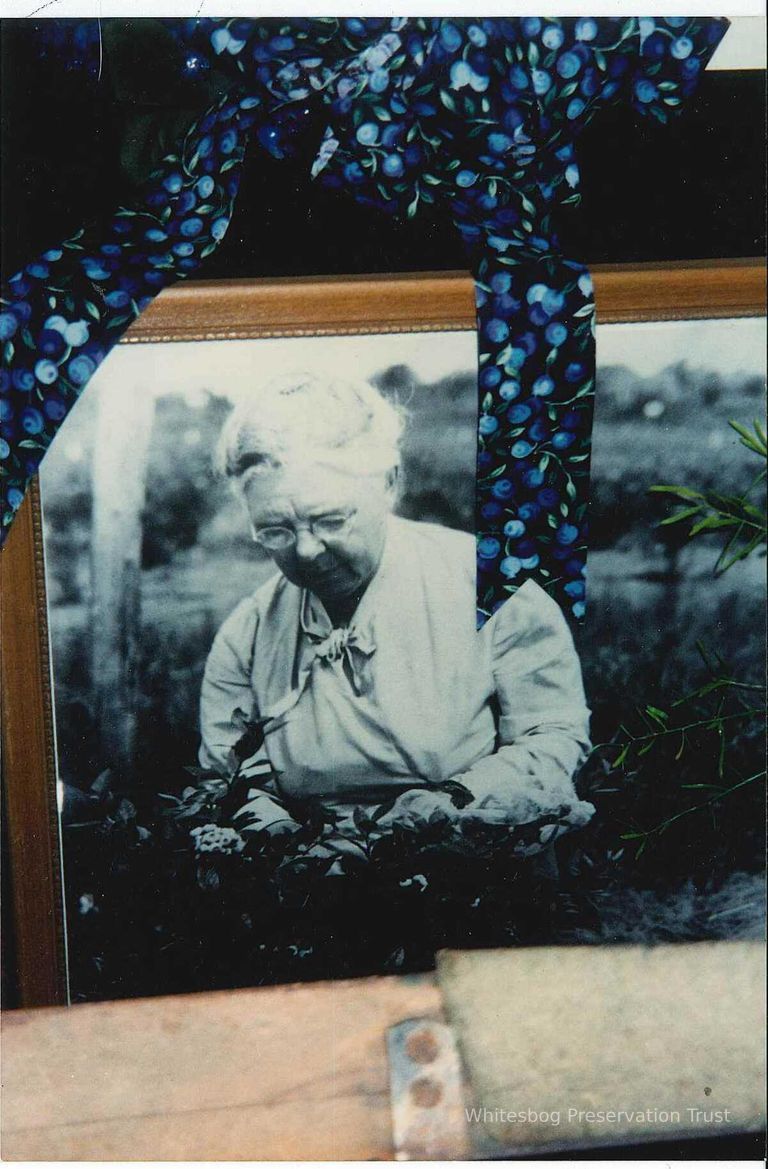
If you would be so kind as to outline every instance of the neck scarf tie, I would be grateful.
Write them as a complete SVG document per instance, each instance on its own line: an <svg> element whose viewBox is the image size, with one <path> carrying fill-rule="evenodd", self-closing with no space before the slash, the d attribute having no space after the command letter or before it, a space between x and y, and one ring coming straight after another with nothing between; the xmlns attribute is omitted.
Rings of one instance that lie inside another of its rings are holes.
<svg viewBox="0 0 768 1169"><path fill-rule="evenodd" d="M373 654L376 648L369 631L360 631L353 626L334 629L321 640L314 641L314 661L320 663L326 662L331 664L341 662L344 673L356 694L361 695L367 691L367 683L361 667L361 659L367 659Z"/></svg>
<svg viewBox="0 0 768 1169"><path fill-rule="evenodd" d="M309 593L304 591L301 604L300 628L306 639L306 645L299 659L297 684L284 697L260 714L262 718L277 723L297 705L317 670L332 668L339 664L344 675L356 695L365 695L370 687L365 664L376 649L369 621L357 626L354 621L348 626L332 629L326 615L318 613Z"/></svg>

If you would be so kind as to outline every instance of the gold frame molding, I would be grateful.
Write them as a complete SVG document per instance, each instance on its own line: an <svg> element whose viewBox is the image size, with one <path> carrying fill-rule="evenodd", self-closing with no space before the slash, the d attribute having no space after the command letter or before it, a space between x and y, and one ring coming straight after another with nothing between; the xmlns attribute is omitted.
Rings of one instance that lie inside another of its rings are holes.
<svg viewBox="0 0 768 1169"><path fill-rule="evenodd" d="M0 558L0 677L2 681L3 790L8 844L6 889L10 891L18 994L22 1007L67 1003L66 953L56 781L55 749L40 504L36 484L21 508ZM463 273L420 273L411 275L231 280L180 284L162 293L125 335L125 344L273 337L474 330L475 324L472 278ZM594 267L593 272L600 323L762 316L765 312L765 263L760 259Z"/></svg>
<svg viewBox="0 0 768 1169"><path fill-rule="evenodd" d="M476 327L472 278L462 271L371 276L257 279L178 284L160 295L130 329L125 339L129 343L164 341L377 333L469 330ZM673 264L599 265L592 268L599 323L608 323L751 316L765 312L764 262L759 258L726 261L690 261Z"/></svg>

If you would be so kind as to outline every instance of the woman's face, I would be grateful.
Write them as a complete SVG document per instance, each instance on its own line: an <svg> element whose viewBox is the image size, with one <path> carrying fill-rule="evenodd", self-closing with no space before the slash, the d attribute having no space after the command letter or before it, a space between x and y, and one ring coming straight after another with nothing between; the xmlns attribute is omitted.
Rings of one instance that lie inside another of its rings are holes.
<svg viewBox="0 0 768 1169"><path fill-rule="evenodd" d="M355 477L324 465L310 464L265 471L253 476L245 488L245 499L254 535L261 535L270 555L289 581L313 592L327 605L339 606L360 596L379 567L384 544L386 516L391 509L394 489L394 473ZM273 547L273 528L283 529L284 547Z"/></svg>

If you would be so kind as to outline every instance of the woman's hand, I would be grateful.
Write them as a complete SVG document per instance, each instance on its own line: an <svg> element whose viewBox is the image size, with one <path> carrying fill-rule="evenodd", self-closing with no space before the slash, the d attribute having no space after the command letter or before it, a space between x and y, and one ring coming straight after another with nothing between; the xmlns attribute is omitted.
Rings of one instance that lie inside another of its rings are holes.
<svg viewBox="0 0 768 1169"><path fill-rule="evenodd" d="M399 796L387 813L376 819L376 828L389 831L396 827L416 828L432 820L436 814L447 823L480 824L513 827L536 819L537 809L530 800L507 798L484 791L475 795L471 802L458 806L448 792L439 789L417 788L405 792ZM458 782L463 785L465 780L458 776Z"/></svg>
<svg viewBox="0 0 768 1169"><path fill-rule="evenodd" d="M416 827L430 820L436 813L446 821L456 820L460 811L454 804L449 794L439 790L416 788L402 793L395 801L392 807L382 816L376 818L376 828L388 831L399 826L410 828Z"/></svg>

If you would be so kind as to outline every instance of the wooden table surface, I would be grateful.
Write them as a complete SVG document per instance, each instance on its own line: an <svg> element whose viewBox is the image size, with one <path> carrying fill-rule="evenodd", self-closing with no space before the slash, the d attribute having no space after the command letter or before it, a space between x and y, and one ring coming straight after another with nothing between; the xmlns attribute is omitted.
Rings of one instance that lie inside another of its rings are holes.
<svg viewBox="0 0 768 1169"><path fill-rule="evenodd" d="M441 1018L441 997L432 976L376 978L9 1012L2 1017L2 1154L5 1160L353 1160L393 1158L385 1033L391 1025L411 1017Z"/></svg>

